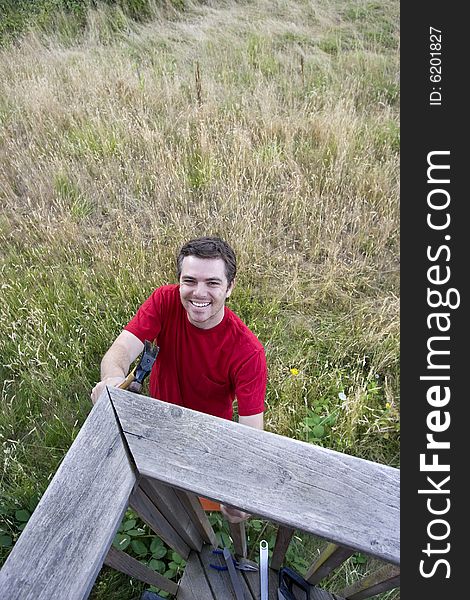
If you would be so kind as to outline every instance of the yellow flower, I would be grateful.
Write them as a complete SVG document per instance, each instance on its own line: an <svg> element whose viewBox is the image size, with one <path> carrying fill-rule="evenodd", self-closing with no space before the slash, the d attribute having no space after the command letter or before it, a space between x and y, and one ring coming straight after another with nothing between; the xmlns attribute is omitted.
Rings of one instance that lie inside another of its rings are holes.
<svg viewBox="0 0 470 600"><path fill-rule="evenodd" d="M293 376L297 376L299 374L299 370L296 368L292 368L291 367L290 372Z"/></svg>
<svg viewBox="0 0 470 600"><path fill-rule="evenodd" d="M385 405L386 409L390 409L391 407L391 405L388 401Z"/></svg>

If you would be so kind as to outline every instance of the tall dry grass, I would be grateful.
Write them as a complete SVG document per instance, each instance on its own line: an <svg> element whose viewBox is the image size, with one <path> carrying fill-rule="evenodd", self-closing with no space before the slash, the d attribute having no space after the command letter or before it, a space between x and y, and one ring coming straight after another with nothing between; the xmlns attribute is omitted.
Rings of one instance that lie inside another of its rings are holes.
<svg viewBox="0 0 470 600"><path fill-rule="evenodd" d="M398 2L261 0L254 2L184 3L185 11L153 6L153 21L138 26L117 9L105 6L89 12L86 29L80 35L64 14L55 35L32 31L15 45L0 50L0 146L1 354L2 402L0 432L3 455L2 494L4 504L20 506L41 493L90 408L88 393L98 375L101 355L149 292L157 285L174 281L174 256L186 238L217 233L233 244L239 259L239 278L230 304L266 345L269 371L266 423L274 431L389 464L398 465L399 418L398 355L399 167Z"/></svg>

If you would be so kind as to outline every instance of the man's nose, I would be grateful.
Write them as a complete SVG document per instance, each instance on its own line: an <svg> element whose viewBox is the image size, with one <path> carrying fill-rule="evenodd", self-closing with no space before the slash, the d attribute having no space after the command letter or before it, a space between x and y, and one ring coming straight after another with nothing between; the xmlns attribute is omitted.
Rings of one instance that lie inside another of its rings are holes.
<svg viewBox="0 0 470 600"><path fill-rule="evenodd" d="M202 282L198 282L194 290L194 294L198 297L205 297L207 289L206 283Z"/></svg>

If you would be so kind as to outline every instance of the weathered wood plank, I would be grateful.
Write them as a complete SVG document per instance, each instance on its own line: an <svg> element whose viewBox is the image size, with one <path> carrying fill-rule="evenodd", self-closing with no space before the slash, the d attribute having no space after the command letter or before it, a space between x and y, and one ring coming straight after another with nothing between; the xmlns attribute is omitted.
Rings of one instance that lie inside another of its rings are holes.
<svg viewBox="0 0 470 600"><path fill-rule="evenodd" d="M226 565L223 555L217 554L213 554L211 547L205 545L200 555L201 564L213 593L214 597L220 600L236 600L236 595L228 571L220 571L215 569L210 566L212 564L223 567ZM245 595L246 600L251 600L253 597L247 584L240 571L238 569L236 572L240 580L241 586Z"/></svg>
<svg viewBox="0 0 470 600"><path fill-rule="evenodd" d="M203 539L207 543L216 548L218 544L216 536L212 526L197 496L189 492L185 492L181 490L175 489L176 493Z"/></svg>
<svg viewBox="0 0 470 600"><path fill-rule="evenodd" d="M109 398L105 391L94 407L69 450L12 551L0 572L0 585L2 600L61 600L65 597L70 600L87 598L128 505L128 499L136 480Z"/></svg>
<svg viewBox="0 0 470 600"><path fill-rule="evenodd" d="M165 541L165 543L178 552L185 560L189 555L190 551L189 547L170 524L140 487L137 487L131 495L129 503L131 507L152 530Z"/></svg>
<svg viewBox="0 0 470 600"><path fill-rule="evenodd" d="M175 530L189 547L194 550L200 551L203 545L203 541L202 537L176 493L174 489L161 483L154 479L143 478L139 481L139 485Z"/></svg>
<svg viewBox="0 0 470 600"><path fill-rule="evenodd" d="M177 600L213 600L214 598L212 591L205 576L199 553L191 551L184 570L183 576L179 584L178 592L176 596Z"/></svg>
<svg viewBox="0 0 470 600"><path fill-rule="evenodd" d="M388 564L362 579L356 583L346 588L341 592L341 596L348 600L362 600L397 587L400 585L400 569L394 565Z"/></svg>
<svg viewBox="0 0 470 600"><path fill-rule="evenodd" d="M399 470L316 446L238 424L114 388L111 395L140 472L163 482L221 502L292 528L298 528L343 546L347 546L395 564L399 564Z"/></svg>
<svg viewBox="0 0 470 600"><path fill-rule="evenodd" d="M295 529L279 526L277 533L276 540L270 565L272 569L279 570L282 565L291 540L294 534Z"/></svg>
<svg viewBox="0 0 470 600"><path fill-rule="evenodd" d="M310 587L310 600L344 600L343 598L335 594L331 593L326 590L316 587ZM305 598L305 594L301 592L297 597L303 599Z"/></svg>
<svg viewBox="0 0 470 600"><path fill-rule="evenodd" d="M178 587L176 583L147 567L134 558L122 551L111 546L105 559L104 564L129 576L135 578L148 584L153 585L174 595L177 593Z"/></svg>
<svg viewBox="0 0 470 600"><path fill-rule="evenodd" d="M311 584L316 584L326 577L329 573L338 567L352 555L355 551L348 548L341 547L330 542L324 549L308 570L304 578Z"/></svg>
<svg viewBox="0 0 470 600"><path fill-rule="evenodd" d="M260 582L260 573L259 572L243 572L243 576L247 584L254 599L257 600L261 599ZM278 577L278 573L272 569L268 567L268 600L278 600L278 595L277 591L279 586Z"/></svg>
<svg viewBox="0 0 470 600"><path fill-rule="evenodd" d="M245 524L244 522L236 523L228 522L229 529L233 542L235 554L240 557L247 558L247 544Z"/></svg>

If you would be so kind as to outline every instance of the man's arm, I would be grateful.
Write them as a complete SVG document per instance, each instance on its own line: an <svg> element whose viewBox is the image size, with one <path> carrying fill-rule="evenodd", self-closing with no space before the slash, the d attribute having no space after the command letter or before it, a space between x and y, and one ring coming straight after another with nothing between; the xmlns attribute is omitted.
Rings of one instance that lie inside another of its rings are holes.
<svg viewBox="0 0 470 600"><path fill-rule="evenodd" d="M93 389L91 395L92 402L95 403L98 399L106 386L116 387L126 378L130 366L143 350L144 346L141 340L127 330L123 330L113 343L104 356L101 362L101 380Z"/></svg>
<svg viewBox="0 0 470 600"><path fill-rule="evenodd" d="M248 416L239 416L239 423L245 425L262 430L264 429L264 421L263 417L264 413L261 412L257 414Z"/></svg>

